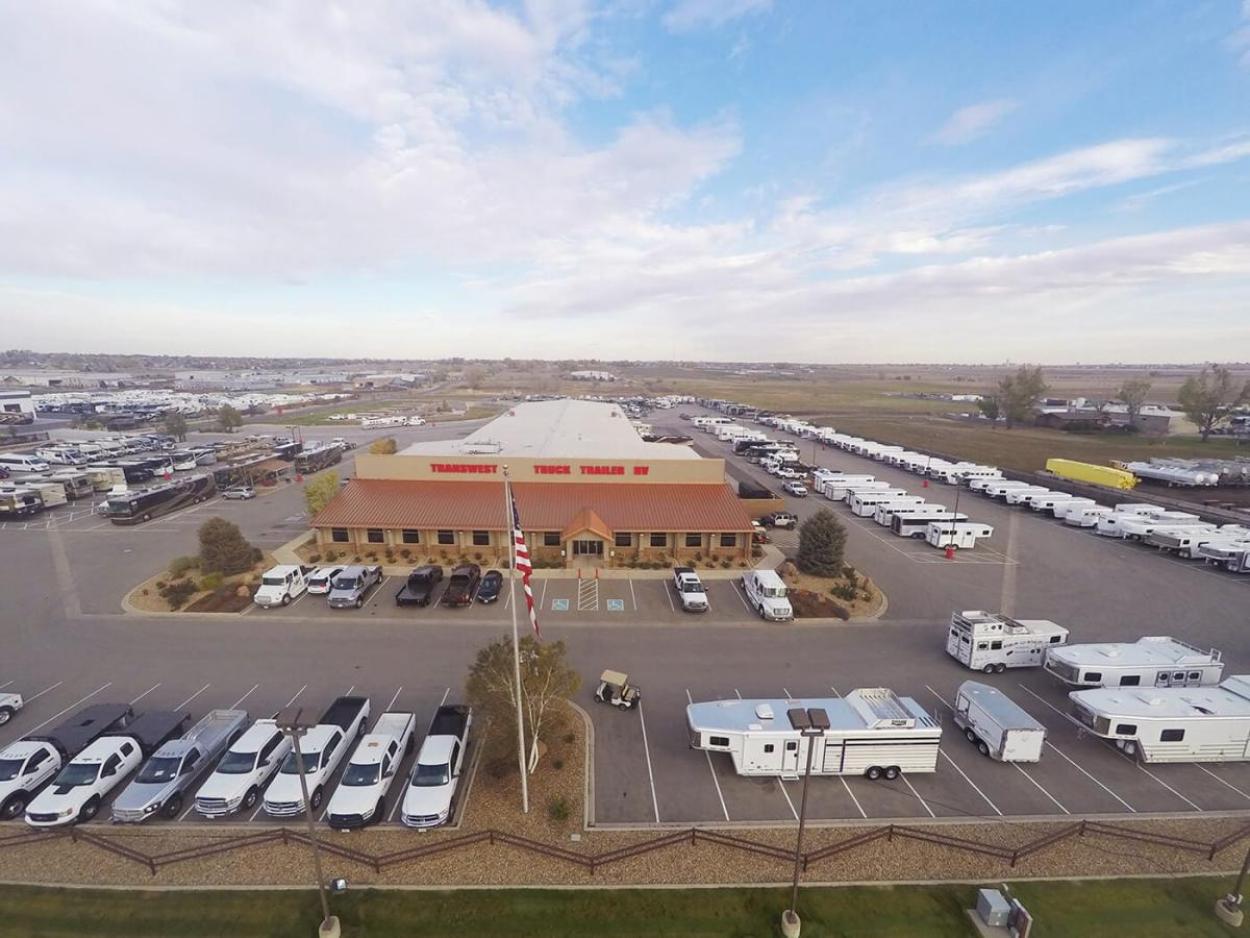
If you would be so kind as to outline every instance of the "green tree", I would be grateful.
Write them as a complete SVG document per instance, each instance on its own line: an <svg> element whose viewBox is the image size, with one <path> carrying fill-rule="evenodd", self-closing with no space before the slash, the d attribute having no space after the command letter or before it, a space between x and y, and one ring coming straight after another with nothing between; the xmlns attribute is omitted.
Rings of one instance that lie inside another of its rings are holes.
<svg viewBox="0 0 1250 938"><path fill-rule="evenodd" d="M340 478L338 472L333 470L322 473L310 480L304 487L304 496L310 518L321 512L325 507L340 491Z"/></svg>
<svg viewBox="0 0 1250 938"><path fill-rule="evenodd" d="M163 422L164 433L174 437L180 442L184 442L187 438L188 426L186 418L180 413L173 411L165 415Z"/></svg>
<svg viewBox="0 0 1250 938"><path fill-rule="evenodd" d="M977 406L980 411L991 423L992 429L1001 415L1000 400L996 394L984 394L977 403Z"/></svg>
<svg viewBox="0 0 1250 938"><path fill-rule="evenodd" d="M467 387L475 390L481 387L487 376L487 369L477 364L466 369L464 373L464 381Z"/></svg>
<svg viewBox="0 0 1250 938"><path fill-rule="evenodd" d="M559 702L569 700L581 686L581 677L568 663L564 642L540 642L528 634L519 643L522 695L522 714L527 748L527 771L532 774L537 766L540 741L552 730L554 709ZM494 729L487 737L493 756L502 760L517 758L515 683L512 644L510 637L503 637L480 649L466 681L466 698L478 713L477 720L485 718Z"/></svg>
<svg viewBox="0 0 1250 938"><path fill-rule="evenodd" d="M1007 428L1011 429L1015 424L1027 421L1032 415L1034 408L1048 390L1040 366L1021 365L1015 373L1004 376L999 382L997 391Z"/></svg>
<svg viewBox="0 0 1250 938"><path fill-rule="evenodd" d="M224 404L218 409L217 416L217 421L219 429L225 432L232 432L237 428L243 424L243 417L237 409L228 404Z"/></svg>
<svg viewBox="0 0 1250 938"><path fill-rule="evenodd" d="M245 538L237 525L219 517L213 517L200 526L198 533L200 548L199 554L201 571L206 574L217 573L228 575L242 572L250 568L256 560L256 551Z"/></svg>
<svg viewBox="0 0 1250 938"><path fill-rule="evenodd" d="M1203 367L1199 375L1188 377L1179 390L1177 397L1180 408L1192 422L1197 425L1203 442L1207 440L1212 430L1226 419L1234 408L1250 399L1250 380L1239 390L1235 388L1231 372L1225 367L1217 365Z"/></svg>
<svg viewBox="0 0 1250 938"><path fill-rule="evenodd" d="M824 577L838 577L843 569L846 538L846 531L842 523L829 508L820 508L817 513L803 522L799 529L799 543L796 565L802 573Z"/></svg>
<svg viewBox="0 0 1250 938"><path fill-rule="evenodd" d="M1152 382L1147 379L1130 379L1125 381L1117 391L1117 397L1126 407L1129 426L1135 426L1142 407L1146 400L1152 388Z"/></svg>
<svg viewBox="0 0 1250 938"><path fill-rule="evenodd" d="M397 451L397 445L396 440L392 437L384 437L370 443L369 453L379 455L394 455Z"/></svg>

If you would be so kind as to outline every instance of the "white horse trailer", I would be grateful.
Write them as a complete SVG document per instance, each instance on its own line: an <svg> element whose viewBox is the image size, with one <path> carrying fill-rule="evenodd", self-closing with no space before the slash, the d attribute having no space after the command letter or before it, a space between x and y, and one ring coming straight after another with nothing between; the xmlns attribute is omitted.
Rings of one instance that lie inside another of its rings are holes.
<svg viewBox="0 0 1250 938"><path fill-rule="evenodd" d="M1145 538L1145 543L1158 549L1162 552L1172 553L1184 559L1196 559L1199 548L1208 543L1232 543L1248 538L1243 534L1225 534L1216 528L1204 526L1200 528L1184 527L1168 527L1157 529Z"/></svg>
<svg viewBox="0 0 1250 938"><path fill-rule="evenodd" d="M1094 507L1098 504L1094 499L1082 497L1070 497L1054 504L1051 510L1052 514L1056 519L1065 520L1068 514L1087 508Z"/></svg>
<svg viewBox="0 0 1250 938"><path fill-rule="evenodd" d="M1051 491L1044 495L1031 498L1027 503L1031 510L1041 513L1050 512L1053 516L1060 517L1061 513L1055 510L1070 501L1074 500L1074 496L1069 493Z"/></svg>
<svg viewBox="0 0 1250 938"><path fill-rule="evenodd" d="M846 501L853 514L863 517L871 517L875 512L876 505L900 498L908 497L909 493L901 489L888 488L877 490L853 490L847 493Z"/></svg>
<svg viewBox="0 0 1250 938"><path fill-rule="evenodd" d="M974 681L964 681L957 690L955 702L954 722L983 755L1000 762L1037 762L1041 760L1046 731L1043 725L997 688Z"/></svg>
<svg viewBox="0 0 1250 938"><path fill-rule="evenodd" d="M1202 545L1199 549L1199 555L1204 562L1223 567L1226 571L1234 573L1250 573L1250 543L1239 543L1230 544L1210 544Z"/></svg>
<svg viewBox="0 0 1250 938"><path fill-rule="evenodd" d="M876 523L883 526L889 526L892 522L892 518L897 512L905 515L918 513L922 511L945 510L943 506L926 503L924 499L917 496L910 497L887 501L877 505L872 516Z"/></svg>
<svg viewBox="0 0 1250 938"><path fill-rule="evenodd" d="M967 514L943 510L938 510L938 506L933 506L934 510L930 512L923 512L912 515L895 514L891 521L890 529L894 534L902 537L919 538L927 538L929 524L935 522L952 522L969 520Z"/></svg>
<svg viewBox="0 0 1250 938"><path fill-rule="evenodd" d="M1214 649L1204 650L1181 640L1166 636L1149 636L1132 643L1101 643L1068 645L1047 650L1043 667L1061 681L1072 686L1117 687L1137 686L1154 687L1190 687L1216 684L1221 678L1224 666L1221 652Z"/></svg>
<svg viewBox="0 0 1250 938"><path fill-rule="evenodd" d="M978 539L989 538L993 533L993 527L985 524L965 521L931 521L926 530L925 538L927 543L938 548L952 547L960 549L973 549Z"/></svg>
<svg viewBox="0 0 1250 938"><path fill-rule="evenodd" d="M1037 667L1042 665L1048 647L1066 644L1069 633L1068 629L1048 620L1018 620L1002 614L978 610L952 613L946 647L947 653L968 668L986 673L1003 672L1008 668Z"/></svg>
<svg viewBox="0 0 1250 938"><path fill-rule="evenodd" d="M1127 755L1135 756L1145 763L1238 762L1250 761L1250 675L1235 675L1213 687L1191 688L1154 688L1130 690L1106 688L1070 692L1076 719L1093 734L1111 741Z"/></svg>
<svg viewBox="0 0 1250 938"><path fill-rule="evenodd" d="M887 688L857 689L840 698L744 700L734 699L691 703L686 710L691 748L729 754L738 775L796 779L805 772L809 740L815 744L811 769L814 775L862 775L870 779L897 778L900 773L935 773L941 734L940 723L911 698L899 696ZM820 737L803 737L801 730L810 709L824 710L829 726Z"/></svg>
<svg viewBox="0 0 1250 938"><path fill-rule="evenodd" d="M1001 498L1008 492L1014 489L1025 488L1030 487L1028 483L1022 481L1012 480L996 480L989 480L985 486L977 489L989 497L994 498Z"/></svg>
<svg viewBox="0 0 1250 938"><path fill-rule="evenodd" d="M1114 513L1114 509L1108 506L1094 504L1086 506L1068 506L1063 516L1063 521L1066 525L1085 528L1096 528L1101 519L1108 517Z"/></svg>

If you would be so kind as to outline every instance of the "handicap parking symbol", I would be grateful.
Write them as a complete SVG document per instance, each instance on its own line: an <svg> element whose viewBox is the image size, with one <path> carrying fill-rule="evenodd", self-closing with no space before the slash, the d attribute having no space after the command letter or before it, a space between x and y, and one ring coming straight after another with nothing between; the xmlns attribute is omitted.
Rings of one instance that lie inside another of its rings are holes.
<svg viewBox="0 0 1250 938"><path fill-rule="evenodd" d="M624 611L624 603L623 599L607 599L607 611L612 612L620 612Z"/></svg>
<svg viewBox="0 0 1250 938"><path fill-rule="evenodd" d="M560 611L567 612L569 609L569 599L552 599L552 611Z"/></svg>

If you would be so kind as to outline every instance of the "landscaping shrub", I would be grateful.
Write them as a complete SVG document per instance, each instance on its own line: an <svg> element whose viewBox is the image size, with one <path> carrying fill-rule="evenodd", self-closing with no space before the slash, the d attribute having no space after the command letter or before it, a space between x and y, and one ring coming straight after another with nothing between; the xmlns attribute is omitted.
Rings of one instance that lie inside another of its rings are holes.
<svg viewBox="0 0 1250 938"><path fill-rule="evenodd" d="M333 563L337 560L339 555L333 549L329 549L325 552L324 559L328 563Z"/></svg>
<svg viewBox="0 0 1250 938"><path fill-rule="evenodd" d="M203 590L215 590L222 586L225 577L220 573L212 573L201 578L199 587Z"/></svg>
<svg viewBox="0 0 1250 938"><path fill-rule="evenodd" d="M196 584L188 579L182 579L167 584L159 593L172 609L179 609L197 590Z"/></svg>
<svg viewBox="0 0 1250 938"><path fill-rule="evenodd" d="M556 758L552 760L552 765L553 769L558 770L562 769L564 765L563 759Z"/></svg>
<svg viewBox="0 0 1250 938"><path fill-rule="evenodd" d="M557 822L563 822L568 820L571 815L571 808L567 799L560 797L554 797L548 801L547 812L550 819Z"/></svg>
<svg viewBox="0 0 1250 938"><path fill-rule="evenodd" d="M174 579L180 578L192 569L198 566L200 560L196 557L183 555L175 558L169 563L168 571Z"/></svg>
<svg viewBox="0 0 1250 938"><path fill-rule="evenodd" d="M309 563L316 564L320 562L322 558L322 554L312 554L309 558Z"/></svg>

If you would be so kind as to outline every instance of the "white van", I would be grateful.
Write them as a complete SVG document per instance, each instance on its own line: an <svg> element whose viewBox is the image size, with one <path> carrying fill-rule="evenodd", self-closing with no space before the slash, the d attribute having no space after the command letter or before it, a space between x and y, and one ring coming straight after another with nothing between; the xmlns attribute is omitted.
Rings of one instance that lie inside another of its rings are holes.
<svg viewBox="0 0 1250 938"><path fill-rule="evenodd" d="M785 621L793 618L793 609L787 597L787 587L775 570L765 569L750 571L742 577L742 587L748 603L763 619L773 621Z"/></svg>
<svg viewBox="0 0 1250 938"><path fill-rule="evenodd" d="M25 472L45 472L51 470L49 463L32 455L15 453L0 453L0 467L10 471Z"/></svg>

